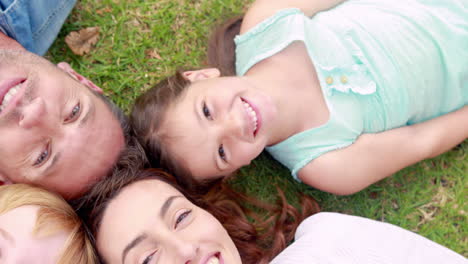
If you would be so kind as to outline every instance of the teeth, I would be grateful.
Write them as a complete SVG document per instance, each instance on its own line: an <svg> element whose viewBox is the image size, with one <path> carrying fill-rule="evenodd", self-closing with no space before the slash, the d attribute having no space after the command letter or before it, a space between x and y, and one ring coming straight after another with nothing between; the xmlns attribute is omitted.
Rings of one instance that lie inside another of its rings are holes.
<svg viewBox="0 0 468 264"><path fill-rule="evenodd" d="M14 87L11 88L5 95L3 99L3 101L0 106L0 111L1 111L7 106L11 99L12 98L16 95L19 89L21 84L19 84Z"/></svg>
<svg viewBox="0 0 468 264"><path fill-rule="evenodd" d="M19 89L20 85L19 83L18 85L17 85L9 90L7 94L4 96L2 104L0 106L0 110L2 110L7 106L11 99L12 98L16 95Z"/></svg>
<svg viewBox="0 0 468 264"><path fill-rule="evenodd" d="M256 131L257 127L257 121L258 119L256 113L247 102L244 101L243 104L248 114L251 118L252 122L254 126L254 132Z"/></svg>
<svg viewBox="0 0 468 264"><path fill-rule="evenodd" d="M210 258L207 263L208 264L219 264L219 260L218 258L214 256L215 257Z"/></svg>

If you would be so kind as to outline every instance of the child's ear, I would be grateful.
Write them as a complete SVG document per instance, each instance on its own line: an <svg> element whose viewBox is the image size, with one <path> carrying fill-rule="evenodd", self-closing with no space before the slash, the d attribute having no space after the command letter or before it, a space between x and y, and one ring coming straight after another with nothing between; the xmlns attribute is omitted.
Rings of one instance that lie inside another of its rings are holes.
<svg viewBox="0 0 468 264"><path fill-rule="evenodd" d="M72 68L68 63L65 62L61 62L57 64L58 67L67 73L73 78L79 82L86 86L90 89L98 93L102 94L104 92L103 91L100 87L96 85L91 81L85 77L81 75L74 70Z"/></svg>
<svg viewBox="0 0 468 264"><path fill-rule="evenodd" d="M191 82L195 82L201 80L202 80L219 77L221 76L219 69L215 68L206 68L204 69L192 71L187 71L183 72L183 76L188 80Z"/></svg>

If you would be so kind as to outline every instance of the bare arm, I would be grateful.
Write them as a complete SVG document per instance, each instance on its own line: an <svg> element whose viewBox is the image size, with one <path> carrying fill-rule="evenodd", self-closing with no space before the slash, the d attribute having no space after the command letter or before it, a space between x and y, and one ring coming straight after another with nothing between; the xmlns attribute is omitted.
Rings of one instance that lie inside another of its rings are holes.
<svg viewBox="0 0 468 264"><path fill-rule="evenodd" d="M15 40L7 36L0 31L0 49L4 49L19 50L24 50L24 48Z"/></svg>
<svg viewBox="0 0 468 264"><path fill-rule="evenodd" d="M325 154L314 160L299 171L298 176L304 183L325 191L341 195L352 194L410 165L422 160L436 156L450 149L468 138L468 105L456 111L422 123L390 130L375 134L364 134L359 137L356 142L348 147Z"/></svg>
<svg viewBox="0 0 468 264"><path fill-rule="evenodd" d="M321 11L327 10L334 7L339 4L346 0L257 0L249 9L244 17L244 19L240 30L241 34L247 31L251 28L265 19L271 16L278 11L282 9L289 8L298 8L302 10L307 16L312 16Z"/></svg>

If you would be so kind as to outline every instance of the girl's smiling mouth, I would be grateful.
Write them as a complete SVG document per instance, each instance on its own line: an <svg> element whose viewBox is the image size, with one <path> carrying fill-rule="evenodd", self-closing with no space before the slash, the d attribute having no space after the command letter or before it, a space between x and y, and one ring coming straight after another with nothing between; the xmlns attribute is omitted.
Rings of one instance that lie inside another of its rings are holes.
<svg viewBox="0 0 468 264"><path fill-rule="evenodd" d="M253 135L255 136L258 130L259 126L259 116L257 112L251 104L243 98L241 98L242 102L242 103L251 123L252 130Z"/></svg>

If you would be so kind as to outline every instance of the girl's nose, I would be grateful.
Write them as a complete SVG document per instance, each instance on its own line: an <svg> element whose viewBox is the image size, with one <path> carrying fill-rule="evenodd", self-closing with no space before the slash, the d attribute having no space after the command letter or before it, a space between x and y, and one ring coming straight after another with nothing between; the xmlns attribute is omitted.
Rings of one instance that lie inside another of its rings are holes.
<svg viewBox="0 0 468 264"><path fill-rule="evenodd" d="M220 125L222 128L223 134L225 138L235 138L243 140L249 140L249 137L247 135L249 129L247 121L245 117L245 113L243 108L235 108L228 113L222 121Z"/></svg>
<svg viewBox="0 0 468 264"><path fill-rule="evenodd" d="M27 105L22 108L21 116L19 122L19 126L25 129L30 129L34 127L40 126L44 124L47 117L47 113L46 106L44 100L40 97L33 100Z"/></svg>

